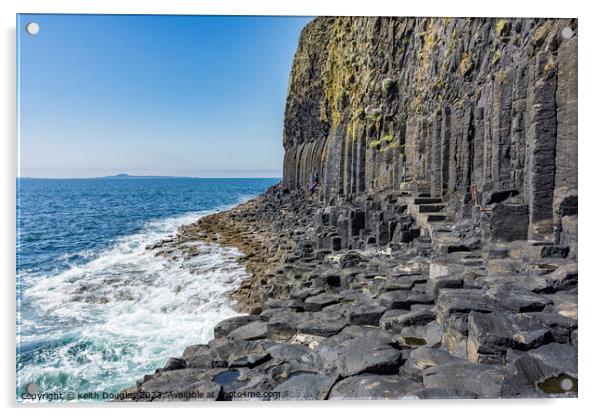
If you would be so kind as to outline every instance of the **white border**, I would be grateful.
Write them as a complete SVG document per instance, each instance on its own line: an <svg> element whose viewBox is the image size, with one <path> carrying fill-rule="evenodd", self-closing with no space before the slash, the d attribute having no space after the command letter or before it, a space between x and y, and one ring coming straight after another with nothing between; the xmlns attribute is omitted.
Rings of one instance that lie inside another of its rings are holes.
<svg viewBox="0 0 602 416"><path fill-rule="evenodd" d="M165 404L135 407L136 411L154 414L165 414L166 407L177 407L179 412L214 414L231 411L255 414L301 414L340 411L352 414L364 414L374 407L376 412L388 413L419 412L465 416L469 414L506 415L518 412L524 415L553 414L574 415L597 408L596 397L602 396L600 379L602 346L598 317L602 316L600 301L602 276L598 264L600 241L599 227L602 204L599 166L602 155L602 134L599 124L601 107L600 75L602 71L600 35L602 17L590 2L562 1L528 2L524 0L506 0L493 2L458 0L399 1L365 0L223 0L219 1L179 0L5 0L0 1L2 26L2 89L4 97L0 102L4 137L0 154L2 158L2 179L0 183L2 198L0 263L3 267L3 327L1 392L3 405L12 413L16 411L35 414L46 412L59 414L82 413L81 406L69 407L52 406L15 409L14 325L15 223L16 128L15 101L15 13L99 13L144 14L331 15L465 16L560 17L579 17L579 129L581 144L579 151L580 197L581 208L579 245L580 249L580 337L579 400L529 400L394 402L372 402L269 404L217 404L199 409L180 404ZM85 412L92 414L106 414L107 406L98 406ZM126 413L135 409L110 406L111 413Z"/></svg>

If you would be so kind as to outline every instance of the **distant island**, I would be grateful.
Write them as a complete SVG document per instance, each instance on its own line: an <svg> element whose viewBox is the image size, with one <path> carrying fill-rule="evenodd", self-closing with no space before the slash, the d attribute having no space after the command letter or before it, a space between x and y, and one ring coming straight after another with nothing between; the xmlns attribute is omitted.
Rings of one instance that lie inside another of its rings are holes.
<svg viewBox="0 0 602 416"><path fill-rule="evenodd" d="M236 178L240 179L249 178L274 178L278 179L282 177L281 173L269 171L241 171L241 172L217 172L213 175L191 176L152 175L132 175L125 173L121 173L114 175L91 177L71 177L59 178L45 177L23 176L17 176L17 180L27 179L46 180L94 180L117 179L229 179ZM237 177L234 173L238 173Z"/></svg>
<svg viewBox="0 0 602 416"><path fill-rule="evenodd" d="M113 175L95 178L92 179L148 179L169 178L192 178L194 177L176 176L172 176L150 175L130 175L125 173L121 173L119 174Z"/></svg>

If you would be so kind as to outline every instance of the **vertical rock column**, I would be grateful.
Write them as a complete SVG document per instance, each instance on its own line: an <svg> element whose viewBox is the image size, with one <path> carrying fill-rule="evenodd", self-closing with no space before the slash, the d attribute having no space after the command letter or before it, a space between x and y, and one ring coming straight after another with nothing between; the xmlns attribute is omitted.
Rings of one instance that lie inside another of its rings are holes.
<svg viewBox="0 0 602 416"><path fill-rule="evenodd" d="M558 52L558 82L556 94L557 109L556 170L555 183L557 188L565 187L577 190L578 186L577 179L577 152L578 148L577 135L577 74L578 70L577 57L578 50L576 37L565 41L560 46Z"/></svg>
<svg viewBox="0 0 602 416"><path fill-rule="evenodd" d="M529 224L529 238L535 239L551 234L553 221L553 201L555 182L556 132L556 71L554 65L545 53L539 53L531 69L533 83L530 90L531 112L527 139L529 163L527 176L528 186Z"/></svg>
<svg viewBox="0 0 602 416"><path fill-rule="evenodd" d="M577 122L577 101L578 95L577 88L578 84L577 75L578 70L577 59L578 50L576 35L571 38L563 40L558 49L558 80L556 98L558 108L557 113L556 169L555 186L556 186L554 198L557 203L557 208L554 213L555 234L558 243L569 245L571 257L577 258L577 235L578 231L577 216L577 191L578 187L577 178L578 149Z"/></svg>
<svg viewBox="0 0 602 416"><path fill-rule="evenodd" d="M440 108L433 115L432 139L431 150L431 167L430 171L431 185L431 196L440 196L442 188L441 173L441 130L442 118Z"/></svg>

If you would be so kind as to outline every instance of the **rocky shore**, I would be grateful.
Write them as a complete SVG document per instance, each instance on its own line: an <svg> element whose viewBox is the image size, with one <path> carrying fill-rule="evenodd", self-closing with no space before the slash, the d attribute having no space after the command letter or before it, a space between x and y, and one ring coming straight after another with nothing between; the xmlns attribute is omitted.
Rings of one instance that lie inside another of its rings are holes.
<svg viewBox="0 0 602 416"><path fill-rule="evenodd" d="M234 295L240 308L252 314L227 319L215 327L215 339L205 345L191 346L152 375L146 376L126 392L136 399L173 399L175 394L201 392L216 400L245 399L327 399L527 397L575 396L577 389L577 262L565 258L566 250L553 245L525 242L487 244L473 234L469 224L460 222L451 226L443 241L422 236L409 210L414 206L430 207L439 201L398 192L366 200L375 215L395 219L399 225L387 245L344 250L337 237L319 238L327 230L335 234L341 213L359 211L352 204L325 208L302 192L292 193L275 187L265 194L230 211L202 218L197 223L182 227L176 239L151 248L160 252L170 246L186 249L188 241L207 241L239 247L246 254L241 260L253 274ZM369 219L349 226L351 234L371 228ZM412 235L418 235L409 242L402 241Z"/></svg>
<svg viewBox="0 0 602 416"><path fill-rule="evenodd" d="M181 229L175 238L148 248L158 255L194 255L194 241L235 246L245 253L241 260L251 275L232 296L243 315L223 321L215 327L215 338L206 345L193 345L126 391L128 400L168 400L173 399L250 400L572 397L577 395L578 300L577 277L577 20L571 19L327 18L315 18L303 31L292 67L285 116L283 182L260 196L227 212L211 215Z"/></svg>

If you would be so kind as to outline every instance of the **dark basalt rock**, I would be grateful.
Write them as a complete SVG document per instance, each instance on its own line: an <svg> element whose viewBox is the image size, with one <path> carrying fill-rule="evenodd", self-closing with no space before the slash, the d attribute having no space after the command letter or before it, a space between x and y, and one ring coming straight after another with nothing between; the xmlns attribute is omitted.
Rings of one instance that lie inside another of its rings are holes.
<svg viewBox="0 0 602 416"><path fill-rule="evenodd" d="M457 399L475 399L479 396L475 393L458 390L454 388L442 387L444 388L425 388L418 390L413 393L414 396L420 399L448 399L452 398Z"/></svg>
<svg viewBox="0 0 602 416"><path fill-rule="evenodd" d="M426 289L426 293L431 296L438 297L440 289L450 288L451 289L458 289L463 288L464 284L464 279L460 276L451 276L446 275L442 276L434 276L428 279Z"/></svg>
<svg viewBox="0 0 602 416"><path fill-rule="evenodd" d="M171 371L186 368L186 361L183 359L174 357L170 357L167 361L163 368L159 371Z"/></svg>
<svg viewBox="0 0 602 416"><path fill-rule="evenodd" d="M391 333L375 327L369 326L352 325L346 327L340 334L349 338L355 338L368 337L394 346L396 343L396 337Z"/></svg>
<svg viewBox="0 0 602 416"><path fill-rule="evenodd" d="M231 332L236 329L240 327L259 320L260 318L254 315L248 315L244 316L238 316L224 320L217 324L214 330L214 337L217 338L227 336Z"/></svg>
<svg viewBox="0 0 602 416"><path fill-rule="evenodd" d="M267 323L261 320L258 320L242 326L232 331L228 334L228 338L239 340L255 340L265 338L268 336L268 332Z"/></svg>
<svg viewBox="0 0 602 416"><path fill-rule="evenodd" d="M269 359L270 355L262 345L255 342L242 340L235 341L224 341L213 346L209 351L198 356L193 356L187 362L189 367L195 367L195 364L199 361L203 362L206 359L210 360L213 367L253 367Z"/></svg>
<svg viewBox="0 0 602 416"><path fill-rule="evenodd" d="M323 293L318 295L309 297L305 299L304 306L305 311L309 312L322 310L324 307L338 303L342 299L339 295L327 293Z"/></svg>
<svg viewBox="0 0 602 416"><path fill-rule="evenodd" d="M539 360L544 364L556 370L560 373L564 373L574 377L577 377L577 352L575 348L569 344L551 343L530 351L527 353L531 356Z"/></svg>
<svg viewBox="0 0 602 416"><path fill-rule="evenodd" d="M272 384L266 374L255 369L241 368L231 370L226 370L220 369L210 370L206 375L211 378L214 383L221 385L222 389L220 400L227 401L254 400L269 400L262 393L268 391L272 388Z"/></svg>
<svg viewBox="0 0 602 416"><path fill-rule="evenodd" d="M180 370L169 371L158 373L145 379L137 389L132 398L136 401L155 401L178 400L217 400L221 395L221 386L211 381L211 377L205 372L197 369L178 369Z"/></svg>
<svg viewBox="0 0 602 416"><path fill-rule="evenodd" d="M547 293L551 293L576 287L578 280L578 269L576 263L569 263L571 264L562 265L550 273L545 275L546 287L542 291Z"/></svg>
<svg viewBox="0 0 602 416"><path fill-rule="evenodd" d="M275 400L325 400L331 388L336 381L336 377L317 374L299 373L292 376L282 383L275 387L274 391L280 394L274 396Z"/></svg>
<svg viewBox="0 0 602 416"><path fill-rule="evenodd" d="M440 326L435 320L425 325L409 326L401 328L400 335L404 345L412 347L420 346L422 345L435 346L439 347L442 340L442 331Z"/></svg>
<svg viewBox="0 0 602 416"><path fill-rule="evenodd" d="M304 364L318 371L324 368L321 357L314 351L306 346L298 344L277 344L267 349L271 357L272 357L276 360L280 360L283 362L290 362Z"/></svg>
<svg viewBox="0 0 602 416"><path fill-rule="evenodd" d="M381 317L387 309L386 307L380 305L376 302L363 302L353 306L349 312L348 319L349 324L354 325L369 325L378 326Z"/></svg>
<svg viewBox="0 0 602 416"><path fill-rule="evenodd" d="M441 325L453 314L462 313L467 314L472 311L483 312L491 312L500 308L494 299L485 297L485 292L478 289L441 289L439 295L437 302L437 319Z"/></svg>
<svg viewBox="0 0 602 416"><path fill-rule="evenodd" d="M423 386L418 383L403 379L397 376L369 375L361 375L347 378L337 383L332 389L329 396L329 400L340 400L344 399L355 400L362 400L368 399L372 400L393 399L402 399L406 397L410 397Z"/></svg>
<svg viewBox="0 0 602 416"><path fill-rule="evenodd" d="M341 375L345 377L362 373L385 374L396 374L400 366L401 352L382 340L370 337L360 337L341 342L339 349L339 354L336 360L336 365Z"/></svg>
<svg viewBox="0 0 602 416"><path fill-rule="evenodd" d="M381 295L379 298L380 303L388 309L404 309L409 310L413 305L420 304L433 304L433 298L425 294L412 291L400 290L387 292Z"/></svg>
<svg viewBox="0 0 602 416"><path fill-rule="evenodd" d="M524 288L509 284L502 284L500 285L496 285L490 289L485 294L485 296L494 300L504 309L519 312L535 312L542 311L551 301L545 297L534 293Z"/></svg>
<svg viewBox="0 0 602 416"><path fill-rule="evenodd" d="M330 337L340 332L347 324L346 320L343 317L334 315L322 314L298 324L297 329L298 333L303 334L315 335L323 337Z"/></svg>
<svg viewBox="0 0 602 416"><path fill-rule="evenodd" d="M269 337L276 339L286 339L296 334L298 325L310 319L310 315L306 313L296 313L291 312L285 313L277 314L268 321L267 326Z"/></svg>
<svg viewBox="0 0 602 416"><path fill-rule="evenodd" d="M533 395L532 389L528 388L518 381L512 378L509 373L500 366L490 365L476 364L464 361L454 361L440 365L426 368L423 372L423 383L426 388L435 389L452 389L476 395L481 398L510 397L529 396Z"/></svg>
<svg viewBox="0 0 602 416"><path fill-rule="evenodd" d="M432 321L434 321L436 317L435 312L431 309L425 308L411 311L403 310L390 310L388 315L381 318L380 322L381 328L396 332L400 331L403 327L425 325Z"/></svg>
<svg viewBox="0 0 602 416"><path fill-rule="evenodd" d="M193 345L186 347L183 353L181 358L185 360L187 360L193 356L203 354L201 353L208 352L210 348L209 345L203 344L199 344L197 345Z"/></svg>
<svg viewBox="0 0 602 416"><path fill-rule="evenodd" d="M452 355L445 350L437 348L425 347L421 347L414 349L410 352L407 360L404 366L410 368L417 370L423 370L430 367L437 366L450 362L456 362L454 361L465 362L462 360Z"/></svg>

